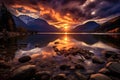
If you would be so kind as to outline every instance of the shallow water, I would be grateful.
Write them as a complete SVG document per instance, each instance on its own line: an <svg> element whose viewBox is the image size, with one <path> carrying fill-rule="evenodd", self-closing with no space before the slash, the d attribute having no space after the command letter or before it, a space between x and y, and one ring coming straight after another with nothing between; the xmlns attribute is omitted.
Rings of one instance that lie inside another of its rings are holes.
<svg viewBox="0 0 120 80"><path fill-rule="evenodd" d="M67 50L71 48L78 48L88 50L93 53L97 56L100 57L104 59L104 55L101 53L104 51L112 51L118 53L120 52L120 35L118 34L90 34L86 33L78 34L72 34L68 33L60 34L54 33L56 34L48 33L50 34L44 33L40 33L38 34L21 37L8 38L1 38L0 41L0 49L1 55L0 53L0 58L4 58L7 61L12 63L14 67L17 66L21 66L21 65L18 61L19 58L23 56L28 55L32 57L32 59L30 63L29 64L34 64L38 66L45 65L44 69L42 68L38 68L38 70L52 70L52 72L56 73L60 73L59 66L63 64L68 64L72 66L73 65L76 63L80 63L79 60L80 56L79 55L73 56L68 56L66 57L62 55L57 55L53 48L54 47L55 47L60 50ZM87 70L92 70L96 71L100 69L100 68L104 66L104 64L102 65L97 64L93 64L91 60L85 60L85 62L84 63L80 62L85 66L86 70L86 71L80 71L84 73L88 71ZM69 58L69 57L71 57L70 61ZM29 63L25 63L27 64Z"/></svg>

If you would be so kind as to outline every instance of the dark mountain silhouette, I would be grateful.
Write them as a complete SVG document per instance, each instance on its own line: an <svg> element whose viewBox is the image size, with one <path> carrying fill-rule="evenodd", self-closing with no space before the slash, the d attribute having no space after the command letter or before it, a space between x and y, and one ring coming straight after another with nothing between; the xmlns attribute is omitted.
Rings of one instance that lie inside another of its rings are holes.
<svg viewBox="0 0 120 80"><path fill-rule="evenodd" d="M16 31L15 23L12 17L12 15L9 11L4 4L3 2L0 7L0 31L11 31L9 32L14 31Z"/></svg>
<svg viewBox="0 0 120 80"><path fill-rule="evenodd" d="M90 45L94 44L99 41L99 40L94 37L94 35L87 34L85 35L81 34L78 34L74 35L69 35L73 37L72 38L78 41L84 42Z"/></svg>
<svg viewBox="0 0 120 80"><path fill-rule="evenodd" d="M107 44L108 45L112 46L112 47L120 49L120 36L118 35L110 34L112 35L101 35L97 36L99 35L94 35L95 38L102 42Z"/></svg>
<svg viewBox="0 0 120 80"><path fill-rule="evenodd" d="M95 28L95 32L120 32L120 16L116 17L106 22L96 29Z"/></svg>
<svg viewBox="0 0 120 80"><path fill-rule="evenodd" d="M28 27L28 25L24 23L21 19L20 20L18 16L17 18L14 14L13 17L13 18L15 22L17 28L18 27L23 27L27 29Z"/></svg>
<svg viewBox="0 0 120 80"><path fill-rule="evenodd" d="M17 42L20 44L25 44L26 43L31 45L34 46L36 45L41 48L46 46L51 42L52 42L60 37L58 35L54 35L46 34L44 35L30 35L26 37L26 38L21 41ZM46 38L47 38L47 39L46 40Z"/></svg>
<svg viewBox="0 0 120 80"><path fill-rule="evenodd" d="M90 21L82 25L77 26L77 27L72 30L74 32L90 32L95 31L93 30L100 26L99 24L93 21Z"/></svg>
<svg viewBox="0 0 120 80"><path fill-rule="evenodd" d="M32 21L31 21L26 25L28 25L30 30L34 31L45 32L58 32L58 29L53 26L48 24L45 20L41 19L36 19Z"/></svg>

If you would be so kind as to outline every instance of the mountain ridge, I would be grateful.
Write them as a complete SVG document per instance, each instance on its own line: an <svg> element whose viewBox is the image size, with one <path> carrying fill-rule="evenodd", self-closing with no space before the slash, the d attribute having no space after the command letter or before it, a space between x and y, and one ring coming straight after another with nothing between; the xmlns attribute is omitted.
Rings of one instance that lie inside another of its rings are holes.
<svg viewBox="0 0 120 80"><path fill-rule="evenodd" d="M31 28L31 30L41 32L58 32L59 30L53 26L48 24L47 21L46 21L42 19L38 18L39 19L34 19L36 20L31 21L28 23L26 24L30 27L28 28Z"/></svg>
<svg viewBox="0 0 120 80"><path fill-rule="evenodd" d="M120 16L116 16L118 17L113 18L110 20L106 22L101 25L100 24L100 28L99 26L96 30L95 28L95 32L109 32L116 33L120 32Z"/></svg>
<svg viewBox="0 0 120 80"><path fill-rule="evenodd" d="M99 24L94 21L88 21L90 22L86 22L85 24L77 26L77 27L72 30L74 32L90 32L94 31L94 29L98 27L99 26L101 26Z"/></svg>
<svg viewBox="0 0 120 80"><path fill-rule="evenodd" d="M19 17L19 19L20 19L25 23L27 24L29 22L34 20L35 19L31 17L26 15L21 15L17 17Z"/></svg>

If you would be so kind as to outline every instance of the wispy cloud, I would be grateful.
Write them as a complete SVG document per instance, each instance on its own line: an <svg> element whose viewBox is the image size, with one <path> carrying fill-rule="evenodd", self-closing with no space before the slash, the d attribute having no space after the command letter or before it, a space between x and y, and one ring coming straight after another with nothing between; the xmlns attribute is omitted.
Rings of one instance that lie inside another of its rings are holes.
<svg viewBox="0 0 120 80"><path fill-rule="evenodd" d="M95 20L99 22L103 20L105 21L109 18L106 18L115 15L120 14L120 0L8 0L4 0L4 2L6 5L10 7L11 12L17 15L25 14L34 17L39 17L43 18L51 24L56 26L59 27L70 26L76 26L74 25L80 24L88 20ZM3 0L0 0L1 3Z"/></svg>

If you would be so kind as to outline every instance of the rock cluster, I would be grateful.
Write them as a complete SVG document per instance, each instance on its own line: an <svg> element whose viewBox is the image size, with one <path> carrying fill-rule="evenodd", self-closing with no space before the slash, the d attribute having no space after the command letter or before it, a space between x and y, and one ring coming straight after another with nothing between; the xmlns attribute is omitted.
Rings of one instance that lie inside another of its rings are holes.
<svg viewBox="0 0 120 80"><path fill-rule="evenodd" d="M31 58L30 56L24 56L18 59L20 66L18 66L12 69L10 73L11 73L10 79L13 80L119 80L120 70L120 61L119 54L115 53L114 55L112 51L111 55L110 52L108 57L108 55L103 58L97 56L90 52L86 50L79 50L75 49L73 55L72 52L67 56L71 55L73 56L82 55L84 61L77 61L77 62L73 60L73 63L71 60L72 60L72 58L70 59L68 57L69 62L71 61L71 63L73 64L66 64L63 60L62 64L56 64L55 61L51 61L47 62L43 60L43 61L38 60L37 63L38 64L32 63ZM97 65L104 65L97 71L93 70L86 67L85 62L86 60L91 61L92 64ZM4 68L7 69L12 68L6 63L3 62L5 61L1 61L0 64L0 68ZM59 52L59 51L57 48L55 51ZM108 53L104 53L105 56ZM77 54L74 53L77 51ZM83 51L83 53L81 52L79 51ZM61 54L60 55L57 56L61 56ZM111 60L111 61L109 60L110 58ZM63 53L62 55L64 55ZM79 59L78 57L77 59ZM61 53L61 50L60 52Z"/></svg>

